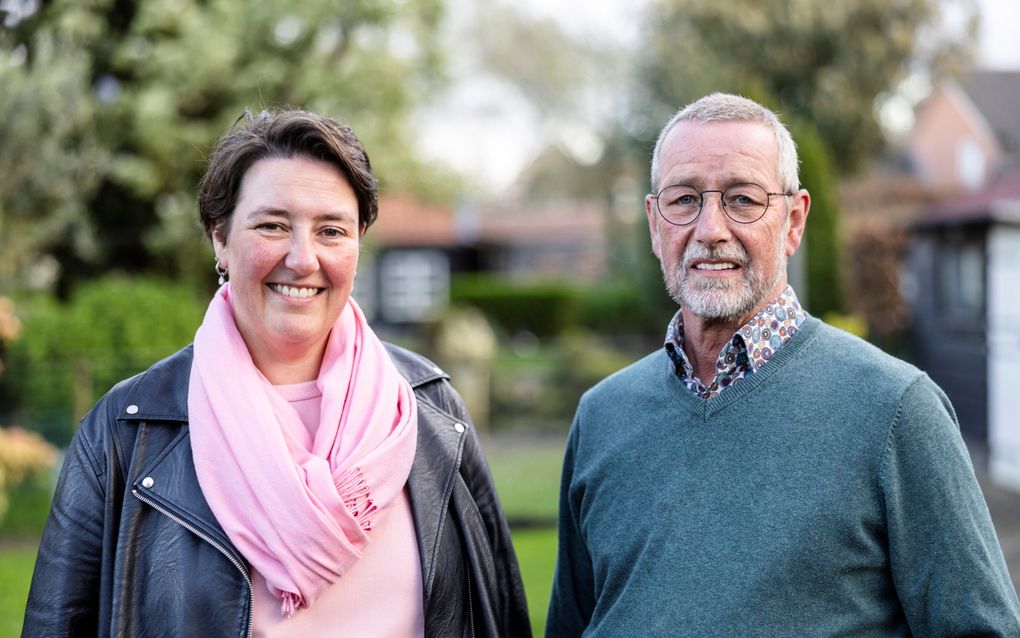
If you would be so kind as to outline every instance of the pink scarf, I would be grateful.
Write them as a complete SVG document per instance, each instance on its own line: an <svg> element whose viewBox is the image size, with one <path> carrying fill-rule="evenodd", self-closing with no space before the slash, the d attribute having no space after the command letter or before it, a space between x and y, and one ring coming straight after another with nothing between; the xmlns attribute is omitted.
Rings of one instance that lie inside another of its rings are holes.
<svg viewBox="0 0 1020 638"><path fill-rule="evenodd" d="M191 442L198 481L215 517L238 550L266 580L271 592L282 600L283 614L310 605L358 561L370 539L369 533L390 508L406 483L416 448L416 402L410 385L399 373L352 298L330 332L317 382L322 396L319 428L310 436L293 407L281 397L254 364L234 321L228 283L216 293L196 334L188 400Z"/></svg>

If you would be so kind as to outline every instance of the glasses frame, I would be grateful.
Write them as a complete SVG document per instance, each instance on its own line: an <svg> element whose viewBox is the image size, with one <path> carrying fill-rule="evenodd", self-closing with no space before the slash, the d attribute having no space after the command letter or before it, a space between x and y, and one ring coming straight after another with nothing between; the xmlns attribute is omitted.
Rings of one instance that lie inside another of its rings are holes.
<svg viewBox="0 0 1020 638"><path fill-rule="evenodd" d="M796 193L780 192L768 192L762 185L752 182L742 182L728 186L725 190L711 189L697 192L700 200L697 214L688 222L680 223L670 220L663 212L659 204L659 197L668 189L686 185L680 184L672 184L661 188L654 197L656 209L660 217L666 222L672 225L681 227L691 225L699 219L704 209L706 199L704 194L711 193L719 193L721 207L726 217L733 222L741 224L752 224L763 218L770 208L772 196L780 196L791 197ZM726 191L741 186L754 186L762 189L767 197L767 202L760 216L751 221L742 221L733 217L728 210L723 196Z"/></svg>

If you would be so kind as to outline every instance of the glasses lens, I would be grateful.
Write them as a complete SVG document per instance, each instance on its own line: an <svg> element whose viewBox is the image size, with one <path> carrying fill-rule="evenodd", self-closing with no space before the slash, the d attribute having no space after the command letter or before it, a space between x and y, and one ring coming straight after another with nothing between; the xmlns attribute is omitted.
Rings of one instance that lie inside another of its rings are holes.
<svg viewBox="0 0 1020 638"><path fill-rule="evenodd" d="M745 223L755 221L763 216L769 203L769 197L767 191L761 186L754 184L737 184L727 188L723 195L723 200L727 214L736 221Z"/></svg>
<svg viewBox="0 0 1020 638"><path fill-rule="evenodd" d="M688 186L677 185L664 188L657 197L657 204L661 215L669 222L680 225L690 223L698 216L701 206L701 196L698 191Z"/></svg>

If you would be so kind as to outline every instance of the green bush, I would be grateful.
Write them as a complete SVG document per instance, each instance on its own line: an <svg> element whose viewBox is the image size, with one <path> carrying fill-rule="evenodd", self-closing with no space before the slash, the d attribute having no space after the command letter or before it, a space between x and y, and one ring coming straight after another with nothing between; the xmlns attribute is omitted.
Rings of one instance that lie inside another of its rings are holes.
<svg viewBox="0 0 1020 638"><path fill-rule="evenodd" d="M515 430L519 432L567 432L580 396L588 389L606 377L634 361L643 354L622 351L602 338L583 331L570 331L557 338L525 352L516 352L512 349L501 349L494 361L492 370L491 419L493 430Z"/></svg>
<svg viewBox="0 0 1020 638"><path fill-rule="evenodd" d="M816 316L842 312L843 301L840 271L841 260L839 220L836 185L835 164L828 147L815 127L800 120L791 127L796 141L801 162L800 175L801 186L809 191L812 199L804 237L807 292L804 306Z"/></svg>
<svg viewBox="0 0 1020 638"><path fill-rule="evenodd" d="M579 293L575 286L562 282L545 282L523 283L508 281L504 277L484 274L454 276L451 286L451 303L474 306L483 312L492 321L508 333L527 331L539 337L553 336L574 325L578 315Z"/></svg>
<svg viewBox="0 0 1020 638"><path fill-rule="evenodd" d="M109 277L86 284L75 290L67 304L43 297L20 304L23 323L22 335L9 349L6 378L10 383L10 400L22 425L40 432L56 445L66 445L77 421L92 404L115 383L140 371L192 341L206 305L195 292L181 285L158 280Z"/></svg>

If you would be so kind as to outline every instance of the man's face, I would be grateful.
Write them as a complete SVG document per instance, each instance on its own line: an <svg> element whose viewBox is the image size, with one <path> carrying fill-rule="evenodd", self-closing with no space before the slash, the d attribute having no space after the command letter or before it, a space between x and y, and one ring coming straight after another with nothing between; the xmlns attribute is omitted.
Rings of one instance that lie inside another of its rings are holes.
<svg viewBox="0 0 1020 638"><path fill-rule="evenodd" d="M645 203L654 254L659 258L667 289L686 314L709 321L740 325L782 292L786 285L786 260L799 247L810 202L807 192L802 190L791 197L772 196L765 216L753 223L741 224L730 219L724 214L719 193L706 193L703 210L696 221L686 226L675 226L665 221L657 212L654 194L646 197ZM746 122L708 122L682 121L671 129L660 150L661 177L657 189L676 184L689 185L698 191L723 190L735 183L761 184L768 192L783 192L777 170L778 149L773 133L763 125Z"/></svg>

